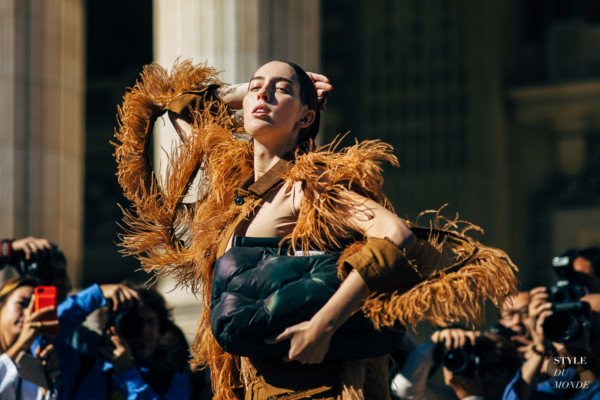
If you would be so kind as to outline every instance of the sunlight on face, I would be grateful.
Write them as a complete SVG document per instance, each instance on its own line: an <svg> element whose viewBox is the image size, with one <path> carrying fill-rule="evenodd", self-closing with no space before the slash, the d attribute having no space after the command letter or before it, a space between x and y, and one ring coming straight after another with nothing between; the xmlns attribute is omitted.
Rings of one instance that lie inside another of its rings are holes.
<svg viewBox="0 0 600 400"><path fill-rule="evenodd" d="M24 286L16 289L9 295L4 305L0 310L0 329L2 337L2 342L3 346L12 345L17 338L23 325L25 311L27 308L33 294L34 288L30 286Z"/></svg>
<svg viewBox="0 0 600 400"><path fill-rule="evenodd" d="M307 107L302 105L300 98L300 87L292 67L283 62L274 61L266 64L258 69L250 81L248 91L243 101L244 119L244 125L246 132L262 143L278 142L285 141L293 142L297 139L298 129L297 125Z"/></svg>

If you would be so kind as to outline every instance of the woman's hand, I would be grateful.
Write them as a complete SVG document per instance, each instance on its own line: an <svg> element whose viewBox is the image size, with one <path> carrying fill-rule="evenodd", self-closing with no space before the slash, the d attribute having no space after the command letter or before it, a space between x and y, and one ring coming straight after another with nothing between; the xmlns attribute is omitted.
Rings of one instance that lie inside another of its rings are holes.
<svg viewBox="0 0 600 400"><path fill-rule="evenodd" d="M15 341L6 352L10 358L14 360L21 351L25 351L29 349L37 336L41 334L52 335L57 332L59 324L58 320L46 320L49 316L54 314L55 308L53 307L47 307L34 312L33 309L34 305L34 301L30 301L28 308L24 312L23 318L24 318L23 324L19 335Z"/></svg>
<svg viewBox="0 0 600 400"><path fill-rule="evenodd" d="M286 340L290 340L290 348L288 354L284 359L286 362L293 361L297 361L303 364L317 364L323 361L329 349L334 330L326 327L314 320L314 317L312 320L303 322L289 327L273 339L269 339L265 342L272 344L278 343Z"/></svg>
<svg viewBox="0 0 600 400"><path fill-rule="evenodd" d="M328 98L330 94L333 90L333 87L327 77L323 75L311 72L307 72L307 74L314 84L316 89L319 102L319 105L322 110L326 110L326 103Z"/></svg>
<svg viewBox="0 0 600 400"><path fill-rule="evenodd" d="M290 349L285 360L298 361L304 364L311 363L322 363L329 349L332 336L339 327L348 320L353 313L360 308L360 306L369 293L368 288L362 278L356 271L352 271L334 294L327 302L310 320L290 327L272 340L267 340L266 343L277 343L290 338Z"/></svg>

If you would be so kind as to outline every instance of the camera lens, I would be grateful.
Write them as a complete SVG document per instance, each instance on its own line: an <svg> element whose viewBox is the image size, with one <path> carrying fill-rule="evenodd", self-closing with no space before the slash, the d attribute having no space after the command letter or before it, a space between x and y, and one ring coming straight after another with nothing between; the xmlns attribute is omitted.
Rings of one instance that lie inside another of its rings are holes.
<svg viewBox="0 0 600 400"><path fill-rule="evenodd" d="M554 342L563 343L570 341L577 338L581 328L579 319L575 316L560 312L552 315L544 321L543 328L546 338Z"/></svg>
<svg viewBox="0 0 600 400"><path fill-rule="evenodd" d="M469 366L469 356L467 352L463 349L454 349L445 352L443 360L443 365L449 370L455 373L462 373L467 371Z"/></svg>
<svg viewBox="0 0 600 400"><path fill-rule="evenodd" d="M115 317L115 327L119 335L128 338L133 338L141 336L143 332L143 327L144 323L141 317L133 312L128 311L118 313Z"/></svg>

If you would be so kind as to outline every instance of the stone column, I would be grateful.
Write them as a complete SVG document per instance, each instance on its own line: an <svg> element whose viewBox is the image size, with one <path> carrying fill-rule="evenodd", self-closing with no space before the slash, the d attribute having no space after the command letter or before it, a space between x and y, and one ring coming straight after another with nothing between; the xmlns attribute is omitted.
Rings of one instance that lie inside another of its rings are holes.
<svg viewBox="0 0 600 400"><path fill-rule="evenodd" d="M79 282L82 246L82 186L84 146L84 16L82 0L0 0L0 133L0 171L2 175L0 194L0 237L22 237L26 235L45 237L58 244L64 251L69 261L69 273L75 285Z"/></svg>
<svg viewBox="0 0 600 400"><path fill-rule="evenodd" d="M154 0L154 46L155 62L169 68L178 57L192 59L197 63L205 63L222 71L221 79L226 82L236 83L248 81L252 74L261 64L273 59L281 59L293 61L309 70L319 71L320 37L320 0L297 1L293 0ZM179 291L169 292L174 282L162 281L159 286L166 293L169 303L175 307L175 318L187 335L191 336L201 306L198 299ZM164 124L159 122L155 128L154 153L155 164L163 171L166 163L164 150L170 150L177 138L166 117L164 118Z"/></svg>

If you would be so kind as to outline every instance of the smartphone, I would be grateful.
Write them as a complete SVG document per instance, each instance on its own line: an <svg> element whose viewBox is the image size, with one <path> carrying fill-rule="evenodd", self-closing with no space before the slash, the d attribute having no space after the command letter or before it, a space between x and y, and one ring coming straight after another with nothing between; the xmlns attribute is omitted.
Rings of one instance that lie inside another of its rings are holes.
<svg viewBox="0 0 600 400"><path fill-rule="evenodd" d="M37 286L34 290L34 311L37 311L41 309L46 308L51 306L54 307L54 311L46 316L44 320L48 321L52 321L57 319L56 309L57 305L57 290L55 286Z"/></svg>

